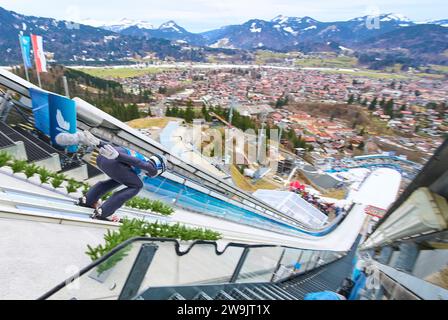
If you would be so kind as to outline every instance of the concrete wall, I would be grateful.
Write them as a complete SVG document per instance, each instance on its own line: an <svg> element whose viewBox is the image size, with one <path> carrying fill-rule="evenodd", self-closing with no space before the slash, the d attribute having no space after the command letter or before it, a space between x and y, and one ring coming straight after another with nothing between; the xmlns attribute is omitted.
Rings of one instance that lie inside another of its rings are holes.
<svg viewBox="0 0 448 320"><path fill-rule="evenodd" d="M35 164L38 166L43 167L50 171L54 172L58 172L61 171L62 167L61 169L60 159L58 154L54 154L50 156L52 157L40 161L36 161Z"/></svg>
<svg viewBox="0 0 448 320"><path fill-rule="evenodd" d="M8 153L16 159L19 160L27 160L27 156L25 147L23 142L21 141L17 142L14 142L15 145L13 146L7 147L0 150Z"/></svg>
<svg viewBox="0 0 448 320"><path fill-rule="evenodd" d="M82 166L65 172L64 173L68 178L72 178L77 180L79 181L83 181L88 179L87 165L83 164Z"/></svg>

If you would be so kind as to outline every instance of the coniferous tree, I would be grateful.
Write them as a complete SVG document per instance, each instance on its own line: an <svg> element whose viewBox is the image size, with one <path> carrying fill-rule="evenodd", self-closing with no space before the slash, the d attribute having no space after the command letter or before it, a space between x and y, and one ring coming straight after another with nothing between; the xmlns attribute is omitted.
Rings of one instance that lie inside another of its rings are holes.
<svg viewBox="0 0 448 320"><path fill-rule="evenodd" d="M369 110L372 111L376 110L376 107L378 103L378 99L375 97L372 102L371 102L369 106Z"/></svg>
<svg viewBox="0 0 448 320"><path fill-rule="evenodd" d="M350 105L354 103L355 99L354 95L352 93L349 97L347 104L348 103Z"/></svg>
<svg viewBox="0 0 448 320"><path fill-rule="evenodd" d="M385 108L385 113L391 117L392 118L394 118L394 103L393 99L391 99L386 103Z"/></svg>
<svg viewBox="0 0 448 320"><path fill-rule="evenodd" d="M165 115L167 117L172 117L173 115L171 108L168 106L166 110Z"/></svg>
<svg viewBox="0 0 448 320"><path fill-rule="evenodd" d="M125 114L122 114L122 118L123 117L128 121L140 118L140 113L136 104L132 104L127 107L123 108L120 109L124 110Z"/></svg>
<svg viewBox="0 0 448 320"><path fill-rule="evenodd" d="M185 112L185 116L183 117L187 123L192 123L195 116L195 115L194 111L191 105L189 105L186 110Z"/></svg>

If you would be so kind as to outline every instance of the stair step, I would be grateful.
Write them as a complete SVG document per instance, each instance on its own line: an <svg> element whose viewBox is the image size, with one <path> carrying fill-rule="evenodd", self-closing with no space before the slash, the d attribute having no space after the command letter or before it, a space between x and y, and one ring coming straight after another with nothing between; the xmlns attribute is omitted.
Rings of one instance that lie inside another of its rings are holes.
<svg viewBox="0 0 448 320"><path fill-rule="evenodd" d="M288 293L292 295L297 299L303 299L304 295L305 297L306 292L303 291L298 288L288 287L290 288L284 288L284 290L288 292Z"/></svg>
<svg viewBox="0 0 448 320"><path fill-rule="evenodd" d="M231 295L224 291L220 291L216 297L215 296L215 300L236 300Z"/></svg>
<svg viewBox="0 0 448 320"><path fill-rule="evenodd" d="M283 300L280 298L276 297L270 293L265 289L261 287L256 287L252 290L257 294L263 297L268 300Z"/></svg>
<svg viewBox="0 0 448 320"><path fill-rule="evenodd" d="M193 298L193 300L198 300L209 301L214 299L212 298L204 292L200 292L198 295Z"/></svg>
<svg viewBox="0 0 448 320"><path fill-rule="evenodd" d="M291 294L287 291L280 287L276 285L272 285L274 286L270 286L272 287L270 288L276 292L280 292L279 293L284 295L288 297L292 300L297 300L297 297Z"/></svg>
<svg viewBox="0 0 448 320"><path fill-rule="evenodd" d="M178 293L176 293L172 295L168 300L179 301L183 301L187 299Z"/></svg>
<svg viewBox="0 0 448 320"><path fill-rule="evenodd" d="M251 300L267 300L264 297L259 294L255 292L252 289L246 288L242 292L251 297Z"/></svg>
<svg viewBox="0 0 448 320"><path fill-rule="evenodd" d="M246 294L241 291L238 289L234 289L230 294L231 296L237 300L254 300Z"/></svg>
<svg viewBox="0 0 448 320"><path fill-rule="evenodd" d="M268 287L266 286L262 288L272 295L278 300L290 300L292 299L288 296L277 291L275 291L272 287Z"/></svg>

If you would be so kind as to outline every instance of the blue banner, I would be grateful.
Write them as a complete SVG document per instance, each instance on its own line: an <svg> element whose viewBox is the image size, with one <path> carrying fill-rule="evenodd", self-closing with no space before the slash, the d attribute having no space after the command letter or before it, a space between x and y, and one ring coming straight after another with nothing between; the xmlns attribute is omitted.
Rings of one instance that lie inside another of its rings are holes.
<svg viewBox="0 0 448 320"><path fill-rule="evenodd" d="M22 55L24 64L26 68L32 68L31 53L31 38L28 36L19 35L20 42Z"/></svg>
<svg viewBox="0 0 448 320"><path fill-rule="evenodd" d="M55 139L58 134L63 133L69 133L73 134L77 132L77 128L76 103L72 100L66 97L50 93L49 96L50 131L50 136L53 144L57 146ZM75 152L78 150L78 146L72 146L68 148L68 152Z"/></svg>
<svg viewBox="0 0 448 320"><path fill-rule="evenodd" d="M29 91L31 96L32 102L32 109L35 121L35 128L43 133L48 136L50 136L50 122L49 99L49 93L34 88L30 88Z"/></svg>

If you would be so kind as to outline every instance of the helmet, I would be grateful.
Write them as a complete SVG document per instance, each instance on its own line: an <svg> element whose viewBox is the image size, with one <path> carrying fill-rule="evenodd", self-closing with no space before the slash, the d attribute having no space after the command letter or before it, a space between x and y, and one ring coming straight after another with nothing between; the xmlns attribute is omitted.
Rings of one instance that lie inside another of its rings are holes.
<svg viewBox="0 0 448 320"><path fill-rule="evenodd" d="M167 168L167 159L165 156L156 154L149 159L154 165L157 171L157 175L155 176L159 176L165 172L166 172Z"/></svg>

